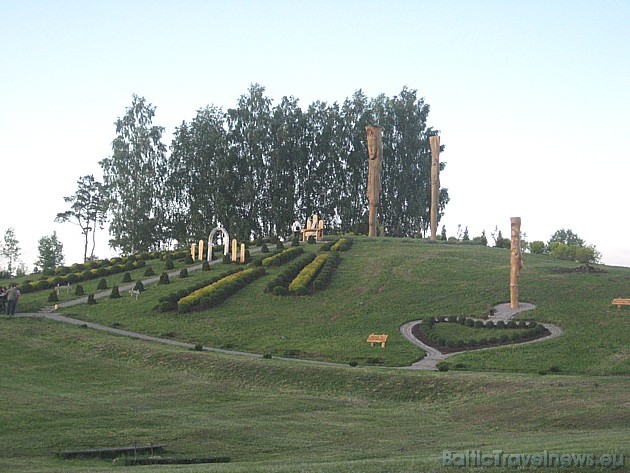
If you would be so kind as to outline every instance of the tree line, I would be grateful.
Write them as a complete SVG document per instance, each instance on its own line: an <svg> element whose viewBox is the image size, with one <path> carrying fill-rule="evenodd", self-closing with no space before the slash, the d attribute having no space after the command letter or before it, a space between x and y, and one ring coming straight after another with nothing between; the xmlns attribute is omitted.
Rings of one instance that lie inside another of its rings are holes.
<svg viewBox="0 0 630 473"><path fill-rule="evenodd" d="M101 161L103 184L86 175L79 180L76 195L65 198L72 206L70 211L58 214L58 221L76 220L85 235L85 255L88 259L88 235L109 221L110 245L125 254L184 246L207 235L212 228L221 225L240 240L286 235L293 221L305 222L315 212L325 220L329 229L343 232L366 233L368 221L366 125L377 124L383 128L383 155L382 190L379 220L381 234L391 236L426 236L430 221L430 175L431 161L429 137L438 132L426 124L430 106L414 90L404 87L398 96L369 98L360 89L341 103L316 101L303 110L295 97L284 97L276 104L265 94L265 88L255 83L238 100L236 106L225 111L213 104L200 109L192 120L182 122L175 130L169 147L164 142L164 128L154 123L156 107L135 94L124 115L115 121L116 130L111 156ZM447 189L440 189L440 217L449 199Z"/></svg>

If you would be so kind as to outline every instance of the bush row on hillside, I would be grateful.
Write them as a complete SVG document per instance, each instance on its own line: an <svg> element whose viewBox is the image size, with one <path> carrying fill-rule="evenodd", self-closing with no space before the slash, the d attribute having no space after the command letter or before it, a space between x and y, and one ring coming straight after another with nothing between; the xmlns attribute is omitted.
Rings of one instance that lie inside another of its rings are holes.
<svg viewBox="0 0 630 473"><path fill-rule="evenodd" d="M312 282L324 265L329 256L330 253L322 253L316 257L313 261L306 265L300 272L291 282L288 288L290 292L300 295L304 295L308 293L310 283Z"/></svg>
<svg viewBox="0 0 630 473"><path fill-rule="evenodd" d="M495 324L491 321L485 322L465 317L439 317L424 319L419 326L422 333L427 339L437 346L451 348L457 348L466 349L506 343L512 343L531 340L538 338L546 332L544 325L534 322L530 322L526 324L523 322L519 323L512 321L505 323L501 320ZM487 330L489 335L487 338L465 340L463 339L450 339L436 333L433 327L438 323L443 322L459 323L476 329L525 328L525 331L513 332L501 330Z"/></svg>
<svg viewBox="0 0 630 473"><path fill-rule="evenodd" d="M179 300L202 288L214 283L230 275L243 270L243 267L233 267L208 280L190 286L171 293L159 299L159 303L153 308L159 312L176 311L178 307L177 304Z"/></svg>
<svg viewBox="0 0 630 473"><path fill-rule="evenodd" d="M314 280L312 286L314 291L319 291L325 289L330 283L341 260L339 252L332 252L327 259L323 267L319 273Z"/></svg>
<svg viewBox="0 0 630 473"><path fill-rule="evenodd" d="M330 250L333 251L347 251L351 248L353 241L353 240L349 238L345 237L341 238L331 246Z"/></svg>
<svg viewBox="0 0 630 473"><path fill-rule="evenodd" d="M194 310L203 310L211 308L219 304L238 291L250 282L265 274L265 270L262 267L245 269L228 276L214 283L196 291L178 301L178 311L184 313Z"/></svg>
<svg viewBox="0 0 630 473"><path fill-rule="evenodd" d="M288 293L288 287L289 285L305 266L315 259L315 253L306 253L301 256L284 267L281 273L268 283L265 288L265 292L272 292L277 295L282 295Z"/></svg>
<svg viewBox="0 0 630 473"><path fill-rule="evenodd" d="M275 266L279 266L291 260L304 253L304 249L301 247L290 247L280 252L268 257L267 257L262 260L262 265L265 267Z"/></svg>
<svg viewBox="0 0 630 473"><path fill-rule="evenodd" d="M132 264L139 261L145 261L158 259L167 261L172 260L178 260L183 259L190 255L189 250L183 249L184 250L155 252L147 253L147 252L121 257L115 257L108 259L88 261L84 263L76 263L70 266L62 266L48 271L44 273L44 277L67 275L72 273L76 273L87 270L102 268L120 265L127 266L128 270L133 269Z"/></svg>
<svg viewBox="0 0 630 473"><path fill-rule="evenodd" d="M120 273L127 271L144 267L147 263L143 260L130 262L124 265L119 264L91 269L87 269L81 272L76 272L68 274L42 279L35 281L24 281L20 288L22 293L29 293L54 288L58 285L64 286L94 279Z"/></svg>

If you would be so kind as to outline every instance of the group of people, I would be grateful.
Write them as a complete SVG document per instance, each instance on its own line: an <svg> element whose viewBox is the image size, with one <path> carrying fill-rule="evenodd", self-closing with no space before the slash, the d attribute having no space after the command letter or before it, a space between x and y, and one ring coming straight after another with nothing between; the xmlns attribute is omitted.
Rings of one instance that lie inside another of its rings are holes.
<svg viewBox="0 0 630 473"><path fill-rule="evenodd" d="M6 315L11 316L15 314L16 309L20 296L20 292L18 288L17 284L13 283L9 288L0 287L0 312L5 312L6 310Z"/></svg>

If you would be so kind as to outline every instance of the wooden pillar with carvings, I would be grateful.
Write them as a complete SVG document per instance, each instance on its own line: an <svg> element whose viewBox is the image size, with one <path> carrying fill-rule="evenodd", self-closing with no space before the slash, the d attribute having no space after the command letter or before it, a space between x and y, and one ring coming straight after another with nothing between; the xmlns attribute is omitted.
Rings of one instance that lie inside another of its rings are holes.
<svg viewBox="0 0 630 473"><path fill-rule="evenodd" d="M440 142L440 136L434 135L429 137L432 158L431 173L431 196L430 219L430 240L436 240L439 203L440 184L439 181L439 164Z"/></svg>
<svg viewBox="0 0 630 473"><path fill-rule="evenodd" d="M376 229L378 224L377 215L381 190L382 152L382 128L376 125L370 125L366 127L368 150L368 176L367 195L369 202L369 221L368 236L372 237L377 235Z"/></svg>
<svg viewBox="0 0 630 473"><path fill-rule="evenodd" d="M517 309L519 302L519 285L518 281L520 268L522 270L522 258L520 242L520 237L521 217L511 217L511 260L510 283L510 305L512 309Z"/></svg>

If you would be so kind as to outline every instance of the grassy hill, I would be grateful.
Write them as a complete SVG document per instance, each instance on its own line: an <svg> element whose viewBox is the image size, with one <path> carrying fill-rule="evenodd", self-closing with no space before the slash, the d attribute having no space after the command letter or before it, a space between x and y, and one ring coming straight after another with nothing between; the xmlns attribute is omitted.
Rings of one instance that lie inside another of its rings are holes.
<svg viewBox="0 0 630 473"><path fill-rule="evenodd" d="M208 346L342 363L359 362L359 367L315 365L194 351L105 334L41 319L0 319L0 422L0 471L126 471L101 460L55 460L51 451L166 442L169 451L184 456L231 456L230 464L178 467L167 471L331 471L454 471L442 465L443 451L502 450L507 453L554 451L564 453L629 454L627 442L630 432L627 309L618 310L609 304L613 297L630 295L630 268L601 267L603 273L583 274L572 271L576 265L541 256L526 255L520 281L521 299L538 307L521 318L554 323L566 330L564 336L547 342L458 355L448 362L464 371L418 372L365 365L407 366L423 354L399 335L399 324L426 315L485 315L494 304L508 301L509 255L506 250L472 246L436 244L414 240L358 238L342 262L329 289L309 297L280 297L263 293L263 287L281 268L275 269L212 310L181 315L153 311L159 297L221 271L192 272L188 279L172 278L169 286L150 285L137 302L128 297L64 309L64 313L102 324ZM371 347L364 341L371 332L390 334L386 349ZM20 304L33 308L45 304L43 294L28 294ZM562 374L541 376L537 372L555 366ZM153 471L154 467L132 467L129 471ZM584 468L579 471L607 471L611 469Z"/></svg>

